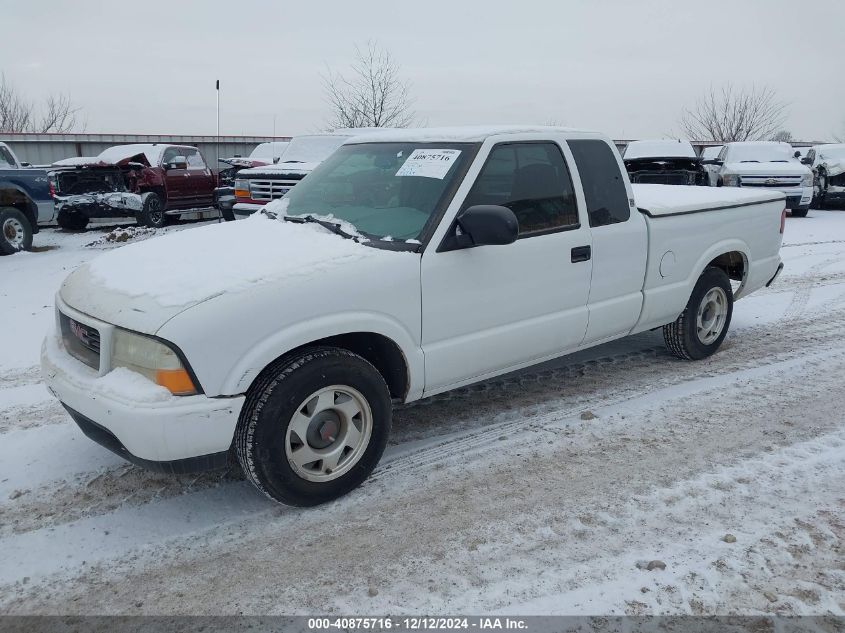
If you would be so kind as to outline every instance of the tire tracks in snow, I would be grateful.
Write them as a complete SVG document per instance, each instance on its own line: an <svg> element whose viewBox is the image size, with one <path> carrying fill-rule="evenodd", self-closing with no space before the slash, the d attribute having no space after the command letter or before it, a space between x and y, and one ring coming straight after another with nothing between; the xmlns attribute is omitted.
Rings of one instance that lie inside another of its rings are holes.
<svg viewBox="0 0 845 633"><path fill-rule="evenodd" d="M154 517L133 510L102 525L113 531L106 541L128 544L97 556L104 544L96 537L84 538L98 524L89 522L50 532L51 538L73 544L73 560L42 566L29 584L9 586L3 609L9 612L48 611L83 613L93 610L134 613L138 598L160 613L293 610L350 613L403 609L433 612L498 609L508 604L595 586L596 578L622 561L645 582L656 577L635 567L637 560L667 557L673 566L684 557L665 548L664 543L698 538L703 523L717 550L722 529L744 539L754 537L753 522L765 519L764 512L804 512L784 501L778 511L779 498L814 502L804 489L816 485L817 472L801 478L807 446L787 447L814 441L830 449L845 430L836 413L839 404L824 396L845 366L845 349L839 348L734 373L715 373L706 385L679 382L652 394L597 409L598 420L588 421L554 412L537 415L523 430L493 445L474 447L440 459L438 468L395 470L389 479L374 480L348 497L316 509L303 510L262 506L230 508L231 522L211 503L240 502L244 494L202 493L211 524L192 516L174 524L173 504L156 508ZM10 564L28 564L34 535L0 540ZM792 472L766 497L753 497L769 480L755 481L755 473ZM148 544L137 540L148 528L144 523L159 527ZM159 523L166 522L170 543L161 543ZM664 523L677 524L681 538L665 530ZM366 599L369 584L377 585L380 595ZM841 473L828 473L830 488L840 481ZM666 588L664 601L681 590ZM192 597L174 596L172 586ZM737 523L747 519L748 535ZM69 565L58 577L48 573Z"/></svg>

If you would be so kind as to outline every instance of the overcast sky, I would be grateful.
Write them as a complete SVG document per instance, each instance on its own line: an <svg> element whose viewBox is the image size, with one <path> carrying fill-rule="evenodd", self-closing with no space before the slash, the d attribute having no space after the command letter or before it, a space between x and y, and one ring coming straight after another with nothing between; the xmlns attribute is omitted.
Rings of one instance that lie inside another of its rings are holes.
<svg viewBox="0 0 845 633"><path fill-rule="evenodd" d="M769 85L789 104L786 128L800 139L826 139L845 130L845 0L820 0L583 1L481 0L367 1L140 0L135 2L3 0L0 69L21 92L36 100L52 92L66 92L83 108L89 132L213 134L215 129L215 79L221 80L221 134L271 135L275 116L279 136L321 130L328 118L320 76L327 66L341 71L350 63L355 45L374 40L393 54L411 84L417 114L430 125L493 123L555 123L605 132L616 138L642 138L678 134L680 112L713 84Z"/></svg>

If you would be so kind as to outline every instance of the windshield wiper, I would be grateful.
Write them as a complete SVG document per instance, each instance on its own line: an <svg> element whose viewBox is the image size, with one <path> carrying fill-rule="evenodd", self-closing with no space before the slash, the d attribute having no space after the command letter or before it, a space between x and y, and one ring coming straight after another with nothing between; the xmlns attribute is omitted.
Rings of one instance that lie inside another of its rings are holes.
<svg viewBox="0 0 845 633"><path fill-rule="evenodd" d="M314 223L324 227L332 232L345 238L360 242L362 238L360 236L352 234L342 229L340 224L331 222L327 220L321 219L309 214L299 216L292 216L286 215L282 217L286 221L296 223Z"/></svg>

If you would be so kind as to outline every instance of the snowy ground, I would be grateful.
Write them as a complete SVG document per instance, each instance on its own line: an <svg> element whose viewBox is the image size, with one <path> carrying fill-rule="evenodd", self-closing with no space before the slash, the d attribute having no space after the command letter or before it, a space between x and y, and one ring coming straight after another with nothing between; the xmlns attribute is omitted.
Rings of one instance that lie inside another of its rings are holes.
<svg viewBox="0 0 845 633"><path fill-rule="evenodd" d="M525 373L424 401L396 411L393 443L372 479L346 498L312 510L277 507L257 494L234 472L178 478L149 473L127 464L85 438L40 384L36 362L41 339L52 318L52 295L68 271L120 242L102 241L103 231L71 235L48 229L35 238L41 252L0 258L0 302L5 330L0 366L0 613L147 614L412 613L617 614L674 613L815 614L845 611L845 212L812 211L808 219L788 218L783 256L788 268L775 286L737 304L731 333L719 354L698 364L676 361L665 352L659 332L639 335Z"/></svg>

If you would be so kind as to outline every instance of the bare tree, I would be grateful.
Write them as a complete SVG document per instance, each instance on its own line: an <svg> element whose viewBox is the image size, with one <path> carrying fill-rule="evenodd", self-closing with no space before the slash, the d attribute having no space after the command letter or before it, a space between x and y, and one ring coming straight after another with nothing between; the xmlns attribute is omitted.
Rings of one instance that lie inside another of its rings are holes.
<svg viewBox="0 0 845 633"><path fill-rule="evenodd" d="M68 95L49 95L40 108L19 94L12 84L7 81L4 75L0 74L0 132L32 132L36 133L53 132L61 133L71 131L79 125L84 129L84 123L79 122L78 115L81 109L74 106Z"/></svg>
<svg viewBox="0 0 845 633"><path fill-rule="evenodd" d="M400 79L400 68L388 51L369 41L365 49L356 46L355 60L346 74L336 73L329 69L323 79L326 99L331 110L331 127L407 127L414 122L415 113L412 109L413 102L409 95L409 83Z"/></svg>
<svg viewBox="0 0 845 633"><path fill-rule="evenodd" d="M712 140L722 142L757 140L770 138L781 129L785 119L786 104L777 99L775 91L768 87L759 87L753 86L749 89L736 88L731 84L726 84L718 91L711 87L708 93L698 100L693 108L684 110L681 120L681 125L686 135L692 140Z"/></svg>
<svg viewBox="0 0 845 633"><path fill-rule="evenodd" d="M791 143L793 140L793 135L787 130L781 130L772 135L770 139L772 141Z"/></svg>

